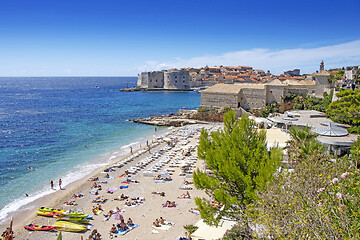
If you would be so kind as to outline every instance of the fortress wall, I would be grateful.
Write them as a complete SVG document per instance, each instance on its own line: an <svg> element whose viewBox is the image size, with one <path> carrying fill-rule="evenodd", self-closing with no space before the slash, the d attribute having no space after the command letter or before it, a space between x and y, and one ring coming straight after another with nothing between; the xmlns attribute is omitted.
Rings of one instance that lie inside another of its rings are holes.
<svg viewBox="0 0 360 240"><path fill-rule="evenodd" d="M309 95L307 94L311 93L308 88L299 86L293 86L290 88L285 89L285 96L289 97L294 94L297 96L305 95Z"/></svg>
<svg viewBox="0 0 360 240"><path fill-rule="evenodd" d="M242 90L241 88L240 102L240 106L246 110L256 108L261 108L265 106L266 106L266 93L265 89L257 89L247 88L243 88Z"/></svg>
<svg viewBox="0 0 360 240"><path fill-rule="evenodd" d="M329 90L330 85L328 81L328 76L317 75L319 76L315 76L315 83L316 81L315 88L315 96L320 98L324 98L323 97L324 92L330 92L330 88Z"/></svg>
<svg viewBox="0 0 360 240"><path fill-rule="evenodd" d="M190 76L188 71L182 70L178 71L176 70L174 71L169 71L164 73L164 89L181 89L186 90L190 89Z"/></svg>
<svg viewBox="0 0 360 240"><path fill-rule="evenodd" d="M235 94L215 93L207 93L203 92L202 94L201 92L201 106L206 107L213 107L222 108L227 107L234 108L238 108L239 96L239 94Z"/></svg>
<svg viewBox="0 0 360 240"><path fill-rule="evenodd" d="M163 88L164 86L164 72L162 71L154 71L149 73L148 88Z"/></svg>
<svg viewBox="0 0 360 240"><path fill-rule="evenodd" d="M267 85L266 87L265 85L266 93L266 104L271 104L269 103L275 102L279 104L280 104L283 102L284 94L284 90L285 86L279 86Z"/></svg>
<svg viewBox="0 0 360 240"><path fill-rule="evenodd" d="M142 73L138 75L138 79L137 86L142 88L146 88L148 87L149 77L149 72L142 72Z"/></svg>

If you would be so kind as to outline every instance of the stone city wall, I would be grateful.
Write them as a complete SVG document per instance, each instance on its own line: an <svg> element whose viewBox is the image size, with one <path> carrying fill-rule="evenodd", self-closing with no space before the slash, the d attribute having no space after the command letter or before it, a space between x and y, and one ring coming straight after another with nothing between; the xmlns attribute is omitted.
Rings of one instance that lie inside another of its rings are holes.
<svg viewBox="0 0 360 240"><path fill-rule="evenodd" d="M190 76L188 71L184 70L179 70L181 71L172 71L164 72L164 89L182 89L186 90L190 89Z"/></svg>
<svg viewBox="0 0 360 240"><path fill-rule="evenodd" d="M148 87L149 89L154 88L163 88L164 86L164 73L161 71L154 71L149 73Z"/></svg>
<svg viewBox="0 0 360 240"><path fill-rule="evenodd" d="M265 86L266 92L266 104L271 104L269 103L275 102L279 104L283 103L284 93L285 86L279 86L273 85L275 86L270 85L266 85L268 86Z"/></svg>
<svg viewBox="0 0 360 240"><path fill-rule="evenodd" d="M234 94L214 93L207 93L203 92L202 94L201 92L201 106L208 107L212 107L223 108L225 107L238 108L239 97L238 94Z"/></svg>
<svg viewBox="0 0 360 240"><path fill-rule="evenodd" d="M241 88L240 102L240 106L246 110L254 108L261 108L265 106L266 104L266 94L265 89L259 89L243 88L242 90Z"/></svg>

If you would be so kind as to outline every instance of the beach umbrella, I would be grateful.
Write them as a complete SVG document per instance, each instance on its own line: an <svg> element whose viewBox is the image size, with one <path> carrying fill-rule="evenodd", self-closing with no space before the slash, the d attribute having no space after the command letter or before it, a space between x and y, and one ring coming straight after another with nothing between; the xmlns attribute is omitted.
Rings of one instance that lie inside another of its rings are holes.
<svg viewBox="0 0 360 240"><path fill-rule="evenodd" d="M117 220L123 220L124 219L122 215L118 212L114 214L113 213L112 217Z"/></svg>

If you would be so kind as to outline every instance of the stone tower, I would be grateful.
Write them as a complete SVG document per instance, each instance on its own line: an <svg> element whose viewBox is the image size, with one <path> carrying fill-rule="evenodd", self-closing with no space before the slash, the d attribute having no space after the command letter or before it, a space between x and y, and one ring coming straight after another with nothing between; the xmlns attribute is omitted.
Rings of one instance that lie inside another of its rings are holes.
<svg viewBox="0 0 360 240"><path fill-rule="evenodd" d="M324 71L324 64L323 59L320 64L320 72Z"/></svg>

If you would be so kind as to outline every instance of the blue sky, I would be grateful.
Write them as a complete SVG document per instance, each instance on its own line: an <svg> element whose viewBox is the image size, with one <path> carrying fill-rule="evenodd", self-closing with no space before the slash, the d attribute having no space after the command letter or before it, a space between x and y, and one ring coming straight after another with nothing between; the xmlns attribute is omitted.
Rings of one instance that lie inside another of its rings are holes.
<svg viewBox="0 0 360 240"><path fill-rule="evenodd" d="M175 67L198 67L208 65L248 65L278 74L285 70L301 67L302 73L310 73L318 69L319 62L324 59L326 68L360 64L360 33L358 29L360 8L360 0L325 1L321 0L265 0L241 1L185 0L143 1L105 0L101 1L83 0L42 1L38 0L0 0L0 76L136 76L140 71L165 69Z"/></svg>

